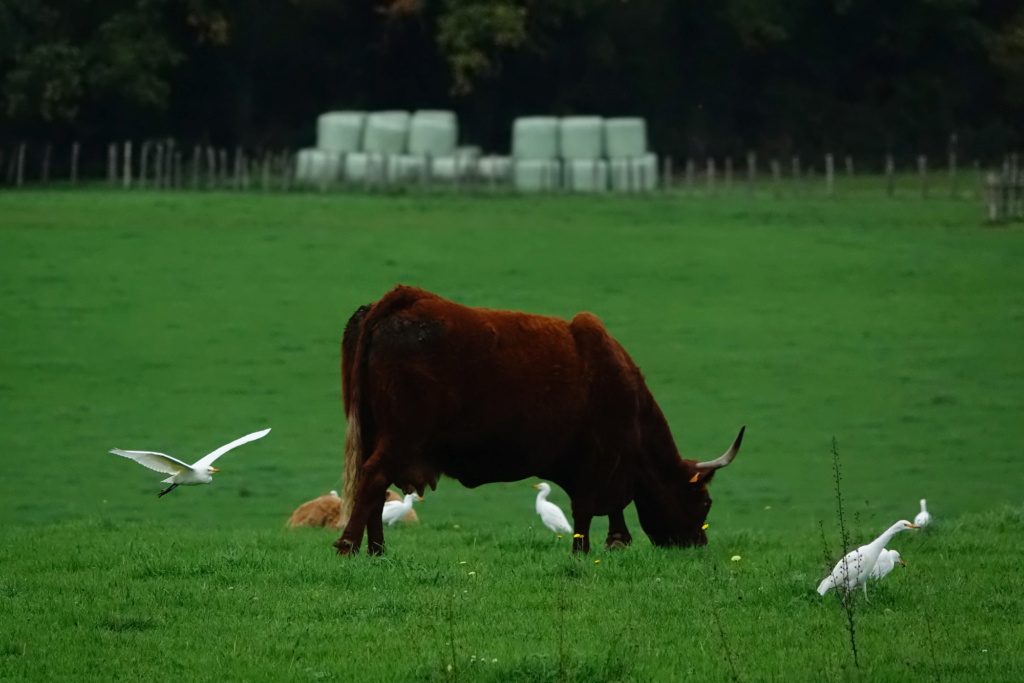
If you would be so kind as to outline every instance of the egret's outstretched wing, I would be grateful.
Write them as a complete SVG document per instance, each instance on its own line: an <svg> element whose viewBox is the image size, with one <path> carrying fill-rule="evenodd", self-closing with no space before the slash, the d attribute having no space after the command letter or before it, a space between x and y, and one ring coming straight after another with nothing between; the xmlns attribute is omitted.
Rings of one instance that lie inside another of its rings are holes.
<svg viewBox="0 0 1024 683"><path fill-rule="evenodd" d="M192 468L200 471L209 466L222 455L235 448L246 443L262 438L272 430L269 428L264 430L252 433L237 439L219 448L205 456L192 465Z"/></svg>
<svg viewBox="0 0 1024 683"><path fill-rule="evenodd" d="M115 454L131 459L148 468L159 472L174 475L192 468L189 465L177 459L162 453L143 451L132 451L117 449L112 449L108 452Z"/></svg>

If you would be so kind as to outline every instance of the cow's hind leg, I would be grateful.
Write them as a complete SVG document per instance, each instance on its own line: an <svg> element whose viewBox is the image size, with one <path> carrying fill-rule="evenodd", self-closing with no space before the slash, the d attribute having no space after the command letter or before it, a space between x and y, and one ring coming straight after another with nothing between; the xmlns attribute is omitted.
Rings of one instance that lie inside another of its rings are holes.
<svg viewBox="0 0 1024 683"><path fill-rule="evenodd" d="M377 498L377 503L371 512L367 524L367 541L368 543L367 552L372 555L381 555L384 550L383 523L382 518L383 508L386 501L386 493L387 485L385 485L385 493Z"/></svg>
<svg viewBox="0 0 1024 683"><path fill-rule="evenodd" d="M582 499L572 498L572 510L574 530L573 544L572 549L573 553L589 553L590 547L589 537L590 527L594 513L594 506L592 501L588 499Z"/></svg>
<svg viewBox="0 0 1024 683"><path fill-rule="evenodd" d="M623 510L612 511L608 516L609 520L609 530L605 545L606 549L624 548L630 545L632 540L624 519Z"/></svg>
<svg viewBox="0 0 1024 683"><path fill-rule="evenodd" d="M353 555L358 553L364 532L374 515L376 519L376 527L370 526L370 552L379 554L383 547L383 535L381 519L381 512L389 481L384 470L383 463L387 456L384 444L379 442L372 455L362 466L359 483L355 492L352 514L340 538L333 544L338 550L338 555Z"/></svg>

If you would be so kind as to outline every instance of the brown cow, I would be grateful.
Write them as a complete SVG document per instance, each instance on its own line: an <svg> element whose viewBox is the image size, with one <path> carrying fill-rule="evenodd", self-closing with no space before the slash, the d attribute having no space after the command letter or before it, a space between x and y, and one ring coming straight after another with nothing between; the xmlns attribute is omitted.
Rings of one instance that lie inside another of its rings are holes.
<svg viewBox="0 0 1024 683"><path fill-rule="evenodd" d="M730 464L741 444L743 428L726 454L708 463L680 459L667 422L636 365L593 314L580 313L570 323L555 317L461 306L418 288L398 286L373 305L360 307L348 322L343 336L341 363L344 407L347 418L343 498L351 507L349 521L336 544L339 554L356 554L367 529L370 553L379 554L385 545L381 520L384 492L391 483L408 492L435 488L440 475L447 475L470 487L537 476L560 485L570 497L574 527L573 551L589 552L590 523L595 515L609 516L608 547L631 542L622 510L634 500L642 528L656 546L704 545L708 541L702 527L712 502L706 488L718 468Z"/></svg>

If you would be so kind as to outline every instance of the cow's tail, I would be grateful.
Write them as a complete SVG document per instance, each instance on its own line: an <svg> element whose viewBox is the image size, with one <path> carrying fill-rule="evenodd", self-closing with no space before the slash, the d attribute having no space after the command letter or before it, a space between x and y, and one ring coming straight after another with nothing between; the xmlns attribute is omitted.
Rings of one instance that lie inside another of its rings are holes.
<svg viewBox="0 0 1024 683"><path fill-rule="evenodd" d="M411 305L422 298L435 296L417 288L398 286L373 305L359 307L349 320L344 331L341 348L342 393L345 413L347 420L344 459L340 526L344 527L351 515L363 465L376 440L372 415L367 400L366 389L368 381L367 358L372 331L377 322L389 315Z"/></svg>

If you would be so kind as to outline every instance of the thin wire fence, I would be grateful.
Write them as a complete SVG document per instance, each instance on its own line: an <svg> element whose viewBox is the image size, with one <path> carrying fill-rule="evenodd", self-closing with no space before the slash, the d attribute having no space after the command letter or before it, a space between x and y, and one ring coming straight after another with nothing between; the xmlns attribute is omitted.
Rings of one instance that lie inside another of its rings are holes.
<svg viewBox="0 0 1024 683"><path fill-rule="evenodd" d="M153 191L380 192L526 193L517 188L517 161L496 164L497 157L472 157L456 163L454 172L438 174L434 160L427 157L408 167L414 170L402 173L394 159L385 157L362 159L358 174L353 173L355 157L339 153L332 163L306 168L304 158L290 150L223 149L202 145L183 146L172 139L111 143L104 149L85 149L76 142L62 148L52 144L20 144L0 149L0 189L82 187ZM910 160L889 155L880 160L824 154L816 158L761 156L752 151L742 158L662 159L659 169L626 163L628 173L618 184L601 179L608 174L595 164L592 181L580 182L579 162L541 177L534 190L547 193L620 192L639 194L668 193L683 196L713 198L743 195L760 198L873 198L978 201L985 219L994 223L1024 220L1024 181L1017 153L1007 154L999 165L962 164L953 146L947 157L938 161L921 154Z"/></svg>

